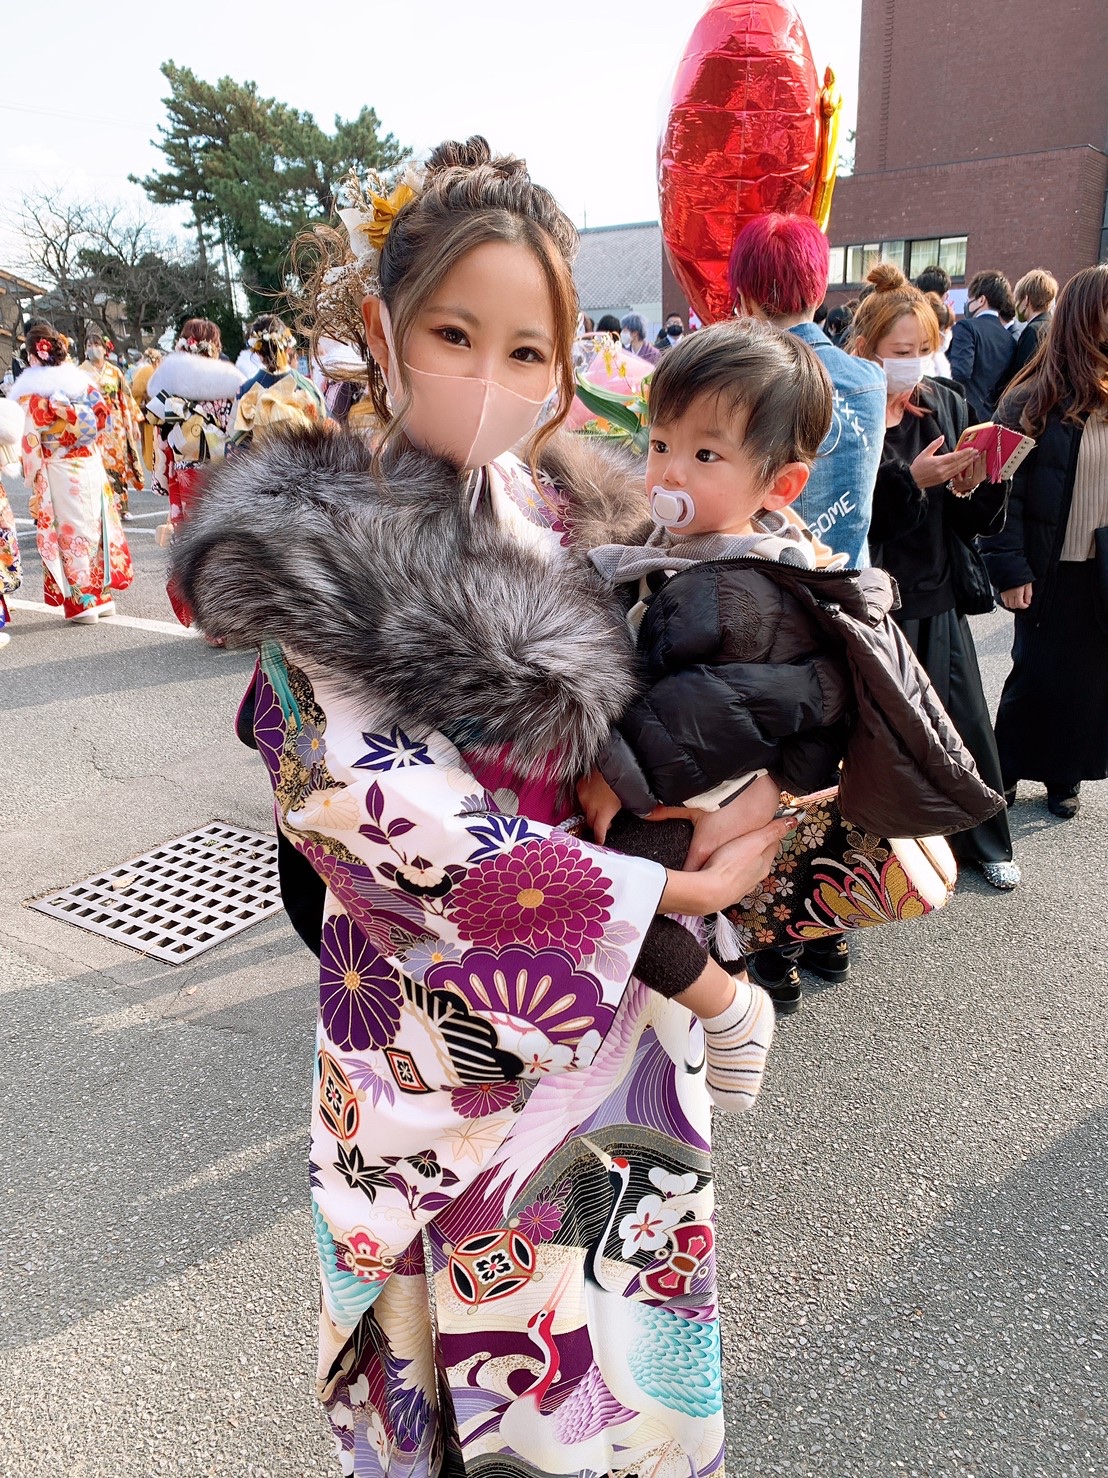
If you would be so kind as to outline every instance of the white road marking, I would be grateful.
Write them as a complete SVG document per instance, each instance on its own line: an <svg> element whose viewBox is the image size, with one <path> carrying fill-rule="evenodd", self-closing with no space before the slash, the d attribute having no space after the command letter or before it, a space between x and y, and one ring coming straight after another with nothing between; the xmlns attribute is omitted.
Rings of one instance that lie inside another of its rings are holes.
<svg viewBox="0 0 1108 1478"><path fill-rule="evenodd" d="M190 638L200 637L199 629L182 627L179 623L146 618L140 618L117 614L117 615L99 618L99 623ZM8 604L11 609L60 616L60 608L47 606L43 603L19 599L9 599Z"/></svg>

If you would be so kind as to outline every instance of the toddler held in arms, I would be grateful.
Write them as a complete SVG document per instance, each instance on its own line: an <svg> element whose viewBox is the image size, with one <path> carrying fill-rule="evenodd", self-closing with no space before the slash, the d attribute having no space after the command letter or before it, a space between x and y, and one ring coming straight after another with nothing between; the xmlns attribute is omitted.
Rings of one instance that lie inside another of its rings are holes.
<svg viewBox="0 0 1108 1478"><path fill-rule="evenodd" d="M818 359L802 340L760 321L745 318L702 329L666 353L650 383L651 441L646 473L655 528L642 546L602 545L589 556L625 600L639 658L642 693L615 728L596 770L578 785L579 800L597 842L677 869L698 870L722 845L765 827L767 872L786 827L774 821L784 788L799 795L835 784L854 697L846 666L788 586L765 572L772 563L809 571L844 564L785 511L801 491L832 419L832 390ZM705 1029L708 1090L718 1107L748 1109L760 1087L774 1022L772 1001L744 975L731 976L675 918L660 917L648 932L635 972L647 985L692 1010Z"/></svg>

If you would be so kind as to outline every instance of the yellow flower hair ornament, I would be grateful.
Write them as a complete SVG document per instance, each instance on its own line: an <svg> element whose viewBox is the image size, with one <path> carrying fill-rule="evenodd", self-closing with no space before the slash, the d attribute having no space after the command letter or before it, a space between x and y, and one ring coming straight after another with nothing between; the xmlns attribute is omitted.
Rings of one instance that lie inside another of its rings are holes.
<svg viewBox="0 0 1108 1478"><path fill-rule="evenodd" d="M364 184L352 170L341 184L337 193L339 201L338 214L346 230L354 256L364 276L371 280L377 277L380 254L395 221L406 206L416 199L423 187L424 171L423 166L408 164L399 179L391 181L374 172Z"/></svg>

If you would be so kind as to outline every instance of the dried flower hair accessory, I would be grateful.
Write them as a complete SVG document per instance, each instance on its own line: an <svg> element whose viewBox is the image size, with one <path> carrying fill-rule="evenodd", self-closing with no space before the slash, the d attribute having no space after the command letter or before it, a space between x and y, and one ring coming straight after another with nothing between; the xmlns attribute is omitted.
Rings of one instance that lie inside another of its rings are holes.
<svg viewBox="0 0 1108 1478"><path fill-rule="evenodd" d="M420 195L424 185L425 171L422 165L408 164L398 179L389 179L373 171L364 183L352 169L338 188L337 195L339 203L338 214L345 228L358 266L367 281L375 282L378 277L380 255L392 226L402 210Z"/></svg>
<svg viewBox="0 0 1108 1478"><path fill-rule="evenodd" d="M214 358L218 358L218 350L214 342L198 340L194 337L186 338L182 336L176 341L175 348L178 352L182 352Z"/></svg>
<svg viewBox="0 0 1108 1478"><path fill-rule="evenodd" d="M278 329L257 330L252 333L250 347L257 354L267 343L275 350L290 350L296 347L296 339L293 333L285 326Z"/></svg>

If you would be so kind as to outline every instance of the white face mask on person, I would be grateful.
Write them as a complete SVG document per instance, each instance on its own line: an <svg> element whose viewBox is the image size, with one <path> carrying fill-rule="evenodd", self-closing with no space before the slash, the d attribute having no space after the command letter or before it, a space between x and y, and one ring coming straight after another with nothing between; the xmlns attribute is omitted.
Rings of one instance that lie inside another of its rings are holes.
<svg viewBox="0 0 1108 1478"><path fill-rule="evenodd" d="M897 395L911 391L931 368L930 358L914 357L882 358L881 363L886 375L888 394Z"/></svg>
<svg viewBox="0 0 1108 1478"><path fill-rule="evenodd" d="M532 430L550 393L538 400L526 398L493 380L429 372L414 368L404 361L412 387L411 405L402 429L414 446L442 456L461 469L480 467L512 448ZM391 403L398 406L405 397L388 307L381 301L381 325L389 350L390 364L386 382Z"/></svg>
<svg viewBox="0 0 1108 1478"><path fill-rule="evenodd" d="M620 340L622 347L629 350L632 345L632 336L628 330L622 330L620 336Z"/></svg>

